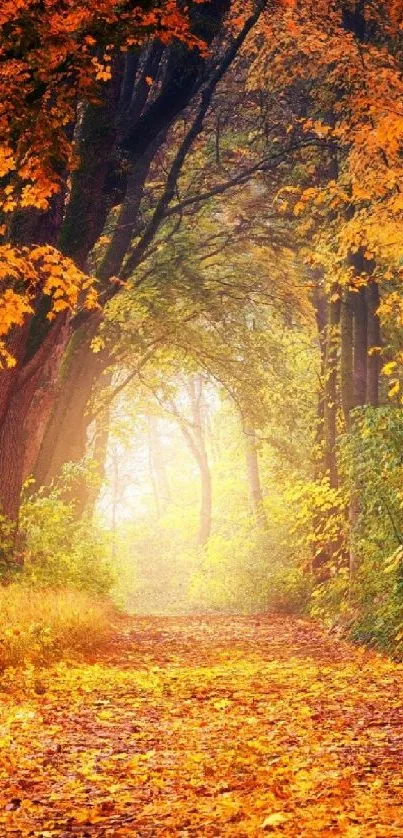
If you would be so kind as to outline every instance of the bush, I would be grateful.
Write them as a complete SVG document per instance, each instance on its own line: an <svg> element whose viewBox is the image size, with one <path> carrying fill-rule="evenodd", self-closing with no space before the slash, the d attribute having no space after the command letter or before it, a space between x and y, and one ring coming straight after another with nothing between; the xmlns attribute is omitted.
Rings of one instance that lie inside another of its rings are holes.
<svg viewBox="0 0 403 838"><path fill-rule="evenodd" d="M341 438L339 446L339 464L342 489L339 494L354 502L345 518L345 528L354 553L356 570L351 578L348 566L348 552L345 548L344 567L334 563L330 567L330 578L315 587L310 610L312 615L328 623L340 623L353 640L369 644L399 657L403 657L403 463L402 458L403 434L403 416L401 410L390 406L361 408L354 411L352 429ZM331 527L337 526L338 511L334 504L329 513Z"/></svg>
<svg viewBox="0 0 403 838"><path fill-rule="evenodd" d="M20 526L26 537L24 564L22 578L32 585L72 588L102 595L109 591L115 579L115 574L110 561L110 536L87 519L77 520L72 505L64 501L55 494L47 496L39 494L24 503L21 512Z"/></svg>
<svg viewBox="0 0 403 838"><path fill-rule="evenodd" d="M10 666L14 667L30 663L42 665L67 655L91 650L103 644L109 636L114 613L113 606L106 600L94 598L83 592L62 590L30 589L21 584L14 584L0 590L0 671Z"/></svg>

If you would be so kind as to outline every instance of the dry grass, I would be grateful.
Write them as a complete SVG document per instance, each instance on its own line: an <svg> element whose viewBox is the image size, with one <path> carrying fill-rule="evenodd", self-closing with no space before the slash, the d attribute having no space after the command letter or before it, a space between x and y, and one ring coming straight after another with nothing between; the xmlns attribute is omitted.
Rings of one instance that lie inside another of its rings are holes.
<svg viewBox="0 0 403 838"><path fill-rule="evenodd" d="M86 593L63 590L58 591L31 589L18 585L12 585L0 590L0 671L10 666L15 667L30 663L43 665L56 659L76 653L89 651L103 644L110 635L114 613L113 607L108 601L95 598Z"/></svg>

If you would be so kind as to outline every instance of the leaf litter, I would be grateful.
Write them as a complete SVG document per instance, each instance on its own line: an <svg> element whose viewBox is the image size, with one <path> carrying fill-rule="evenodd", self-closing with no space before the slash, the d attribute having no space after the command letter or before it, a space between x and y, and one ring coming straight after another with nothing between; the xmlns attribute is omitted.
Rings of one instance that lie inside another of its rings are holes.
<svg viewBox="0 0 403 838"><path fill-rule="evenodd" d="M1 682L0 729L0 835L9 838L123 838L128 835L149 838L209 836L331 836L397 838L403 835L403 666L334 638L311 621L283 617L126 618L119 624L113 642L92 660L59 663L44 671L6 671Z"/></svg>

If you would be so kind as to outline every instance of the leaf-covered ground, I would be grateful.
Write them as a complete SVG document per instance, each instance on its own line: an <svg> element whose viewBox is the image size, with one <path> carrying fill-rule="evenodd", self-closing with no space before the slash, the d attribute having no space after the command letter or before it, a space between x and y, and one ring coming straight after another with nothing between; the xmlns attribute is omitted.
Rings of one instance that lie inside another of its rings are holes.
<svg viewBox="0 0 403 838"><path fill-rule="evenodd" d="M39 677L33 672L3 678L1 710L0 836L62 837L107 836L258 836L268 834L291 836L378 836L403 836L403 668L369 652L332 639L308 621L275 618L153 618L126 620L120 627L113 644L96 660L78 664L59 664Z"/></svg>

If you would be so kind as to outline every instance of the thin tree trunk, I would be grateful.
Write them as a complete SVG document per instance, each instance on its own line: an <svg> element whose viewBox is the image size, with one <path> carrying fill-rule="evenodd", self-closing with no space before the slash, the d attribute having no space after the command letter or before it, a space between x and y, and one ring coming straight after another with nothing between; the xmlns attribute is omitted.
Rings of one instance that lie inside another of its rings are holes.
<svg viewBox="0 0 403 838"><path fill-rule="evenodd" d="M262 528L266 527L267 523L265 512L263 506L263 498L261 486L259 461L255 430L249 425L245 430L245 451L247 472L250 498L252 509L257 522Z"/></svg>
<svg viewBox="0 0 403 838"><path fill-rule="evenodd" d="M377 283L371 280L366 288L368 328L367 334L368 338L368 350L369 354L367 360L367 403L373 407L377 407L379 403L379 388L380 358L378 350L381 344L381 334L379 317L377 313L379 306L379 287ZM372 352L373 348L377 351Z"/></svg>
<svg viewBox="0 0 403 838"><path fill-rule="evenodd" d="M187 388L192 416L191 421L184 419L173 401L171 405L171 410L180 427L187 445L198 465L201 481L201 491L199 525L197 537L197 544L201 547L205 546L211 534L212 522L212 480L206 443L205 432L206 421L205 420L206 408L203 397L203 380L201 376L195 376L187 383Z"/></svg>
<svg viewBox="0 0 403 838"><path fill-rule="evenodd" d="M366 403L368 359L367 326L368 328L366 293L365 288L361 288L355 296L354 313L354 352L353 369L354 391L354 402L355 406L361 406Z"/></svg>
<svg viewBox="0 0 403 838"><path fill-rule="evenodd" d="M355 540L357 526L360 513L360 501L359 494L355 486L351 491L349 506L349 590L349 599L351 600L352 597L353 585L358 565L358 556L357 556Z"/></svg>
<svg viewBox="0 0 403 838"><path fill-rule="evenodd" d="M341 305L340 334L340 345L341 349L340 366L340 387L341 405L346 428L348 429L350 425L350 412L354 406L353 367L353 333L354 295L347 288L344 293Z"/></svg>
<svg viewBox="0 0 403 838"><path fill-rule="evenodd" d="M316 464L318 476L322 473L323 467L324 435L325 390L326 368L326 335L327 311L326 298L320 285L321 279L317 274L313 277L316 282L313 293L313 303L317 330L320 355L320 379L318 393L316 439L316 443L319 453Z"/></svg>
<svg viewBox="0 0 403 838"><path fill-rule="evenodd" d="M193 420L193 429L197 448L199 453L198 462L201 480L201 490L200 523L197 541L199 546L205 546L211 534L212 518L212 481L206 444L206 407L204 395L204 385L202 376L195 376L190 381L188 386Z"/></svg>
<svg viewBox="0 0 403 838"><path fill-rule="evenodd" d="M324 407L324 460L325 470L329 475L330 487L338 488L338 476L336 454L337 393L338 348L339 340L340 310L341 312L340 298L336 296L338 289L333 289L329 306L329 315L327 331L326 354L325 394Z"/></svg>
<svg viewBox="0 0 403 838"><path fill-rule="evenodd" d="M119 500L119 469L118 454L115 449L112 453L111 463L112 469L112 510L111 519L112 547L111 555L113 563L116 559L117 553L117 515Z"/></svg>
<svg viewBox="0 0 403 838"><path fill-rule="evenodd" d="M152 493L154 498L155 508L157 519L161 518L161 505L159 493L156 476L154 468L154 464L153 459L151 446L149 443L148 448L148 460L150 480L152 489Z"/></svg>

